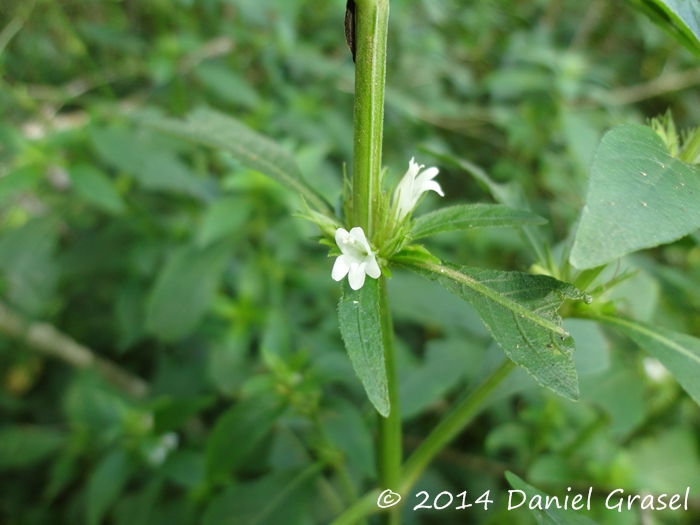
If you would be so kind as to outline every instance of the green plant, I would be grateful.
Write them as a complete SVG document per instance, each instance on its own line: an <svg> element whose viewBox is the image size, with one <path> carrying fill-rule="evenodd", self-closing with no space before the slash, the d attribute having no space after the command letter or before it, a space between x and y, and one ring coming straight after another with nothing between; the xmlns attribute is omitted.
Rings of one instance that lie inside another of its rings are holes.
<svg viewBox="0 0 700 525"><path fill-rule="evenodd" d="M2 512L11 520L32 523L319 523L348 524L376 518L380 493L387 488L403 495L403 505L379 514L386 523L410 522L413 491L449 486L474 494L504 491L500 461L555 492L571 481L660 492L671 490L630 464L667 465L658 450L675 450L670 465L694 484L696 409L653 361L642 361L624 334L663 364L698 402L697 275L697 132L679 136L670 116L645 126L629 124L638 114L618 107L636 93L602 90L603 80L638 72L588 43L603 3L558 9L530 2L482 2L463 12L446 2L394 2L397 26L388 32L388 0L351 1L356 67L352 125L350 52L340 50L343 9L324 2L212 2L66 6L54 1L8 10L10 22L0 35L4 71L1 99L10 101L10 123L3 125L0 261L3 276L0 324L7 424L0 442L0 469L9 478L21 472L16 492L4 491ZM430 468L444 454L468 464L460 451L474 446L487 458L483 476L466 476L454 468ZM656 3L686 45L695 46L693 27L670 3ZM478 522L530 523L533 517L492 507L468 515ZM441 166L422 171L412 158L407 174L389 191L392 171L413 155ZM573 229L588 158L593 158L586 206L575 234ZM642 51L653 64L672 53L644 23L653 43ZM38 467L51 461L43 501L37 505L32 496ZM627 56L627 30L605 26L618 56ZM621 256L681 239L666 250L616 263ZM359 383L341 350L335 314L339 288L332 280L340 280L339 330ZM558 16L570 43L563 47L552 28ZM43 365L49 355L85 372ZM597 521L619 524L624 520L593 509ZM341 165L352 157L352 176L342 181ZM412 214L424 195L431 212ZM652 297L660 297L656 323L651 322ZM600 131L619 122L604 138L593 156ZM387 64L387 46L403 53ZM452 513L445 522L463 522L465 514ZM582 521L565 512L551 519ZM488 165L493 177L465 158ZM252 128L284 139L275 143ZM274 46L263 32L274 28ZM464 436L456 452L447 446Z"/></svg>

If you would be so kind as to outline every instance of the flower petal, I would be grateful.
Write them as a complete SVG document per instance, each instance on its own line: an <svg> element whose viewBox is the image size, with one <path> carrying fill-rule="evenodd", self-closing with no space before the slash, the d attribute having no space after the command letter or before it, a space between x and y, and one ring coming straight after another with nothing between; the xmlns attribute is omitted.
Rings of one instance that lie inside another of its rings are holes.
<svg viewBox="0 0 700 525"><path fill-rule="evenodd" d="M332 270L332 278L336 281L340 281L349 273L350 267L347 261L347 255L341 255L337 257Z"/></svg>
<svg viewBox="0 0 700 525"><path fill-rule="evenodd" d="M409 162L409 168L407 172L411 174L412 178L415 178L418 174L420 170L424 167L424 165L420 165L415 162L415 158L413 157Z"/></svg>
<svg viewBox="0 0 700 525"><path fill-rule="evenodd" d="M397 186L394 195L394 201L399 204L399 208L402 208L401 202L406 202L406 198L410 200L414 185L414 181L420 170L421 166L417 165L412 158L409 163L409 167L408 169ZM405 208L406 204L402 207Z"/></svg>
<svg viewBox="0 0 700 525"><path fill-rule="evenodd" d="M338 228L335 233L335 239L336 243L340 249L343 254L347 254L349 248L348 244L350 237L349 232L343 228Z"/></svg>
<svg viewBox="0 0 700 525"><path fill-rule="evenodd" d="M397 219L402 220L404 216L411 212L415 204L412 194L414 186L412 175L410 178L404 178L397 187L395 191L394 200L396 207Z"/></svg>
<svg viewBox="0 0 700 525"><path fill-rule="evenodd" d="M415 184L420 188L427 182L431 180L437 176L439 172L438 168L432 167L423 171L416 177Z"/></svg>
<svg viewBox="0 0 700 525"><path fill-rule="evenodd" d="M350 287L354 290L359 290L363 286L365 279L365 271L366 263L357 264L351 262L348 276L349 280Z"/></svg>
<svg viewBox="0 0 700 525"><path fill-rule="evenodd" d="M350 230L349 235L355 239L365 249L367 253L370 253L371 251L370 247L364 232L361 227L355 227Z"/></svg>
<svg viewBox="0 0 700 525"><path fill-rule="evenodd" d="M367 262L366 268L365 270L366 274L375 279L379 278L381 274L381 271L377 262L373 255Z"/></svg>
<svg viewBox="0 0 700 525"><path fill-rule="evenodd" d="M435 181L427 181L422 188L422 192L425 192L430 190L434 191L440 195L440 196L444 196L444 194L439 184Z"/></svg>

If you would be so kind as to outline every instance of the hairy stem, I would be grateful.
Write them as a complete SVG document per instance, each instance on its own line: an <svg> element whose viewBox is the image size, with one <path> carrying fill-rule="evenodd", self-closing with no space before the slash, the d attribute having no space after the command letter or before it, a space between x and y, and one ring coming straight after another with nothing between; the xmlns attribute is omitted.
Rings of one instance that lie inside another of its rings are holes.
<svg viewBox="0 0 700 525"><path fill-rule="evenodd" d="M399 403L398 382L395 351L393 326L388 297L386 279L382 276L379 283L379 294L382 335L391 409L388 417L377 415L379 432L378 455L378 466L381 488L396 490L400 482L400 477L402 457L402 437L401 416ZM390 512L387 516L388 523L398 523L398 513Z"/></svg>
<svg viewBox="0 0 700 525"><path fill-rule="evenodd" d="M386 48L389 8L389 0L355 0L355 31L356 53L354 122L354 149L352 191L352 226L361 226L371 241L373 237L373 213L380 194L380 183L386 60Z"/></svg>
<svg viewBox="0 0 700 525"><path fill-rule="evenodd" d="M375 222L380 219L374 216L377 210L381 189L381 164L387 37L389 9L389 0L356 0L354 10L355 60L354 153L352 187L352 226L362 227L370 241L374 238ZM379 284L382 337L391 409L388 417L378 416L378 435L377 454L380 485L389 490L398 486L402 459L402 441L393 329L385 279L381 276ZM397 523L398 514L388 512L385 523Z"/></svg>

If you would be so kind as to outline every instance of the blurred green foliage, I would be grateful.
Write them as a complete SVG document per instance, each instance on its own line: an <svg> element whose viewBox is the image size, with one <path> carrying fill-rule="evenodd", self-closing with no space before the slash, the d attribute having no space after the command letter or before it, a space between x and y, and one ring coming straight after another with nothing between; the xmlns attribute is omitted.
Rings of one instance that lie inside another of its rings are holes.
<svg viewBox="0 0 700 525"><path fill-rule="evenodd" d="M342 347L335 313L340 291L313 227L290 215L303 209L300 198L225 154L200 148L140 124L153 116L181 116L203 105L227 112L284 145L316 191L339 207L345 165L352 157L352 62L343 37L345 2L314 0L31 0L0 3L0 253L0 323L0 522L11 525L325 524L375 483L374 413ZM641 122L671 107L680 129L700 123L700 93L689 79L698 60L623 2L391 0L384 162L395 180L413 155L423 164L437 163L426 151L455 154L484 167L498 182L518 183L536 213L550 220L540 231L555 247L566 240L583 206L588 169L603 132L617 123ZM422 478L416 490L491 493L496 506L459 511L411 511L418 502L409 497L402 523L534 523L526 511L505 511L506 468L552 493L594 486L597 502L610 489L675 493L691 486L692 510L648 514L644 523L691 524L700 520L700 411L674 380L629 342L585 320L567 320L564 327L574 335L582 401L574 404L540 388L521 370L502 385L487 409ZM461 390L482 378L502 356L474 311L443 289L398 270L389 283L396 325L406 452L414 449ZM628 316L700 337L700 239L697 235L623 260L605 271L608 280L628 270L635 275L605 294ZM519 237L507 229L474 230L440 235L429 243L434 253L471 266L524 270L533 262ZM9 323L15 312L28 322L48 323L113 366L72 366ZM449 164L439 175L448 202L489 201L488 188ZM605 511L598 504L589 515L603 525L642 523L640 514ZM133 385L136 378L147 380L147 395ZM422 207L429 211L437 201L430 195Z"/></svg>

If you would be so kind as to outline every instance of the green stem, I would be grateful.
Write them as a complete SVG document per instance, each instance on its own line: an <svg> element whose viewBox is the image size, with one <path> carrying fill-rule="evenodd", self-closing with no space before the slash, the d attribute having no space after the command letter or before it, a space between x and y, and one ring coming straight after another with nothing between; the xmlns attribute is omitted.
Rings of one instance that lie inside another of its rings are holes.
<svg viewBox="0 0 700 525"><path fill-rule="evenodd" d="M381 510L377 505L377 501L380 494L380 490L373 490L364 496L328 525L355 525L368 516L376 513Z"/></svg>
<svg viewBox="0 0 700 525"><path fill-rule="evenodd" d="M401 482L398 490L393 489L405 498L431 460L458 435L478 413L487 397L512 370L515 366L511 360L506 360L495 370L455 408L446 416L416 450L406 463L401 473ZM376 503L381 492L378 488L368 493L335 519L329 525L354 525L364 518L382 511ZM398 519L398 507L393 507L394 512L388 515Z"/></svg>
<svg viewBox="0 0 700 525"><path fill-rule="evenodd" d="M402 433L397 370L395 352L393 327L387 291L387 285L385 277L381 276L379 282L379 297L382 333L385 363L389 393L390 411L388 418L377 414L379 435L378 452L378 466L381 488L395 490L399 486L401 470L402 454ZM398 523L398 512L391 512L387 515L389 523Z"/></svg>
<svg viewBox="0 0 700 525"><path fill-rule="evenodd" d="M351 477L346 465L345 460L342 461L342 462L334 466L344 496L347 502L350 504L354 503L358 498L357 491L356 491Z"/></svg>
<svg viewBox="0 0 700 525"><path fill-rule="evenodd" d="M506 360L487 377L477 388L446 416L415 451L404 466L402 474L402 483L398 494L406 495L413 486L432 459L457 436L478 413L487 397L494 389L510 372L515 366L511 360Z"/></svg>
<svg viewBox="0 0 700 525"><path fill-rule="evenodd" d="M387 37L389 9L389 0L355 0L355 32L356 54L354 127L354 148L352 190L352 226L362 227L369 240L373 239L373 210L376 209L381 190L380 182L383 123Z"/></svg>
<svg viewBox="0 0 700 525"><path fill-rule="evenodd" d="M351 225L361 227L369 240L373 240L374 232L375 212L378 208L381 191L381 164L387 39L389 8L389 0L355 0L354 23L356 62L355 74L354 149L352 187L352 210ZM379 284L381 325L391 409L388 418L379 416L378 466L381 486L391 488L398 486L402 457L401 424L398 400L398 386L392 324L385 280L382 276ZM351 507L335 521L336 525L354 523L376 509L376 496L370 493ZM388 523L397 523L398 515L389 512Z"/></svg>

